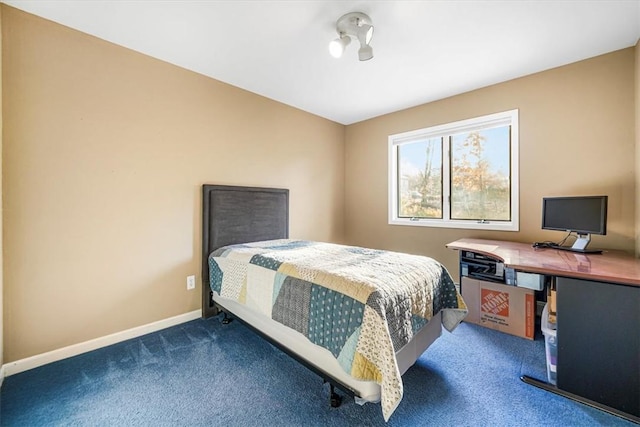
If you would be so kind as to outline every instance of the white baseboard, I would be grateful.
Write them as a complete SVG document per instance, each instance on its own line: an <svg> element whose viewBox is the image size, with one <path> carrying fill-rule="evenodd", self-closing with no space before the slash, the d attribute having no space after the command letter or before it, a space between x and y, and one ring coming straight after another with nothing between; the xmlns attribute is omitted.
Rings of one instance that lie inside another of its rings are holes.
<svg viewBox="0 0 640 427"><path fill-rule="evenodd" d="M196 319L201 317L201 310L196 310L191 312L158 321L105 336L37 355L4 364L0 369L0 385L5 375L8 376L32 369L43 365L74 356L114 344L183 323Z"/></svg>

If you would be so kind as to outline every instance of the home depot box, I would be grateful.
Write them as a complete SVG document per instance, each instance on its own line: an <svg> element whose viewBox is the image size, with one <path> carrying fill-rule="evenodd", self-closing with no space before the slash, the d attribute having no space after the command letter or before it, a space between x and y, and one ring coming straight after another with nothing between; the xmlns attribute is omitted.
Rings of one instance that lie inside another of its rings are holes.
<svg viewBox="0 0 640 427"><path fill-rule="evenodd" d="M525 288L505 285L473 279L466 277L462 277L461 284L461 292L469 312L466 321L514 335L530 339L534 339L535 311L535 298L533 290Z"/></svg>

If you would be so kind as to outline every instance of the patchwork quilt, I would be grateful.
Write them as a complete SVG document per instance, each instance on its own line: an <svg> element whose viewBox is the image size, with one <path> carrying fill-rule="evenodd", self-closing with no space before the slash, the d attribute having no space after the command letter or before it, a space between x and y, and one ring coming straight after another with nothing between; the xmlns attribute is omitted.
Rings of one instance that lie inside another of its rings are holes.
<svg viewBox="0 0 640 427"><path fill-rule="evenodd" d="M318 242L285 239L227 246L216 250L209 256L210 284L212 291L243 304L301 333L314 343L331 351L345 371L357 379L377 382L381 387L381 404L384 417L387 421L403 397L403 387L395 355L434 315L442 311L442 325L451 332L467 315L466 305L456 290L452 278L442 265L431 258L400 253Z"/></svg>

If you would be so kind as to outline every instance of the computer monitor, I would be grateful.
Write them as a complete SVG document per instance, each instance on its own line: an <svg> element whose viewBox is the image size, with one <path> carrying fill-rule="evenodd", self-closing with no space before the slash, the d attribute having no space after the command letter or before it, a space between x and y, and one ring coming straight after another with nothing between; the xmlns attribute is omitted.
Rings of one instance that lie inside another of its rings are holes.
<svg viewBox="0 0 640 427"><path fill-rule="evenodd" d="M572 247L556 247L560 249L586 253L597 253L602 251L587 249L592 234L606 235L607 211L608 196L576 196L572 197L543 197L542 218L542 229L557 230L576 233L578 237Z"/></svg>

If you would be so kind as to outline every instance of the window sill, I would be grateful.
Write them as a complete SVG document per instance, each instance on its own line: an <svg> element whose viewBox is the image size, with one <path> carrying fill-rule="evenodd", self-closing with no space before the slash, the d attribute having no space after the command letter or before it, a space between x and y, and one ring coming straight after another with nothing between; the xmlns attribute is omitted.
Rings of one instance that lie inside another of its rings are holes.
<svg viewBox="0 0 640 427"><path fill-rule="evenodd" d="M458 229L471 229L497 231L519 231L519 225L513 222L491 221L482 222L474 221L454 221L422 219L396 218L389 219L389 225L415 226L422 227L447 228Z"/></svg>

